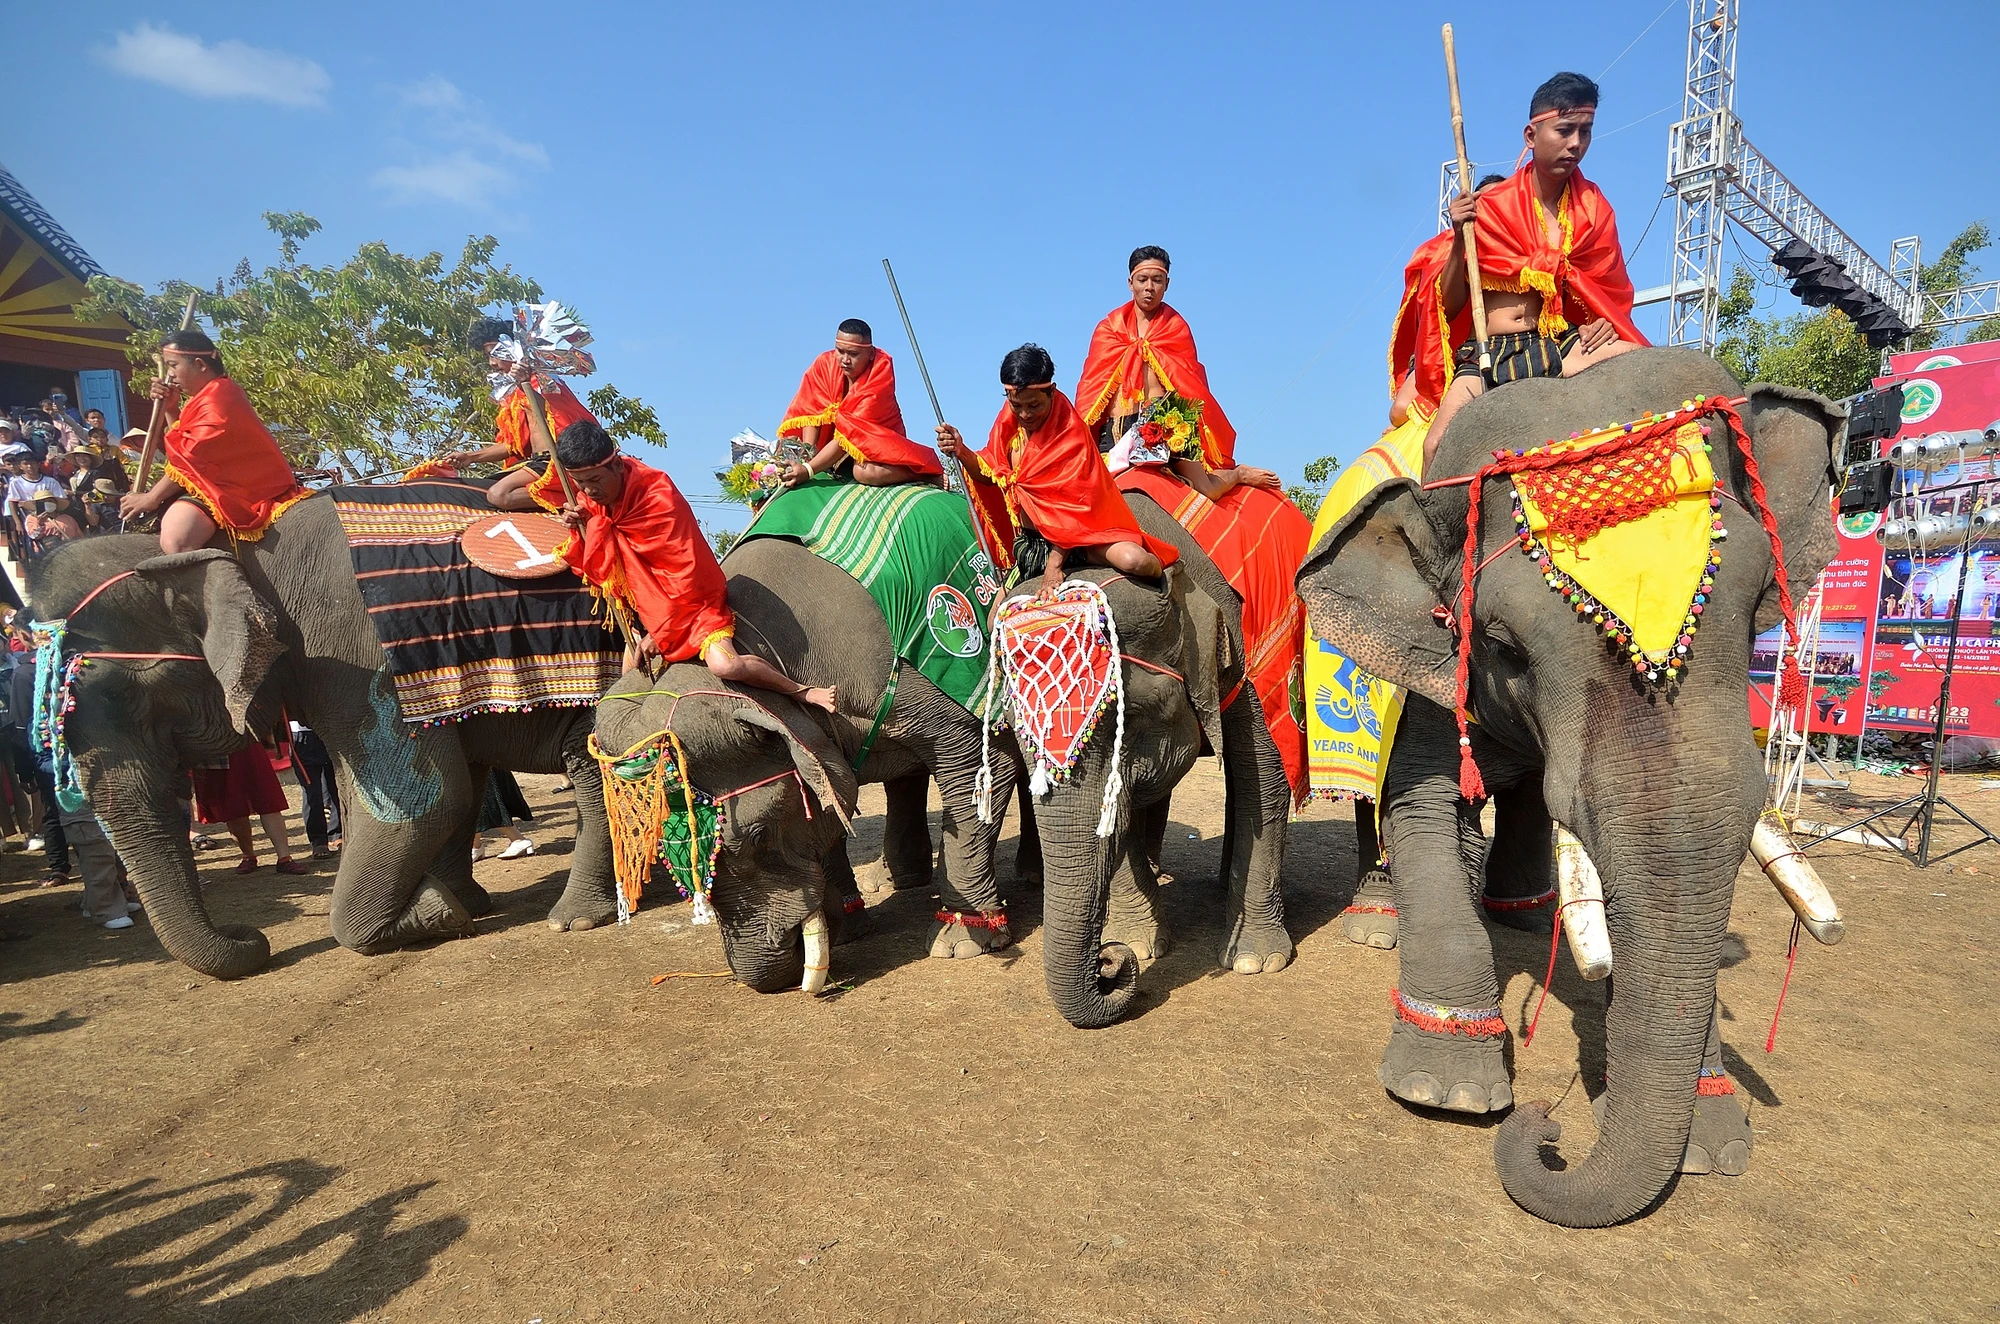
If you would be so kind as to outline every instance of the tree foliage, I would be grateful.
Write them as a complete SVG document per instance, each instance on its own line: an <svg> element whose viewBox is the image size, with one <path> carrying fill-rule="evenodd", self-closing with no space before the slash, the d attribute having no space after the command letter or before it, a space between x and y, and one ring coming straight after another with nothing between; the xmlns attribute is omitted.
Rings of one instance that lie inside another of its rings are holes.
<svg viewBox="0 0 2000 1324"><path fill-rule="evenodd" d="M1835 399L1866 390L1880 367L1880 354L1869 345L1845 313L1834 307L1782 316L1757 317L1758 280L1750 270L1737 268L1719 305L1717 358L1743 381L1766 381L1813 390ZM1991 234L1985 221L1975 221L1954 238L1919 274L1919 284L1926 292L1939 292L1978 281L1980 270L1976 256L1990 246ZM2000 318L1990 318L1975 327L1967 340L2000 339ZM1910 347L1919 351L1936 347L1941 338L1937 330L1913 336Z"/></svg>
<svg viewBox="0 0 2000 1324"><path fill-rule="evenodd" d="M1315 518L1339 467L1339 461L1331 456L1322 456L1308 463L1303 470L1303 483L1286 485L1285 496L1310 519Z"/></svg>
<svg viewBox="0 0 2000 1324"><path fill-rule="evenodd" d="M209 323L230 371L299 467L341 467L351 475L388 470L492 438L496 414L483 360L463 342L469 322L486 310L540 299L540 285L494 260L499 242L491 236L470 238L454 263L438 252L413 257L372 241L339 265L317 266L300 260L306 241L322 227L311 215L266 212L265 223L278 240L279 260L259 273L244 259L229 278L199 291L198 314ZM161 334L176 328L192 284L170 279L151 294L132 282L99 276L89 281L90 295L76 310L85 319L116 311L137 327L128 345L137 389L145 390L154 372L152 356ZM663 443L665 435L652 409L606 384L589 393L589 405L613 434Z"/></svg>

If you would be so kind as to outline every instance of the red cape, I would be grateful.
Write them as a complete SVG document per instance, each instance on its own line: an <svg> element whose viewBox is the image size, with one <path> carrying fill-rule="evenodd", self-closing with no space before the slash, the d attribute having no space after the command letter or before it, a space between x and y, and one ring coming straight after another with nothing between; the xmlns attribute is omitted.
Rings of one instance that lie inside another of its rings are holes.
<svg viewBox="0 0 2000 1324"><path fill-rule="evenodd" d="M896 395L893 364L889 354L877 348L868 369L849 387L834 350L822 352L809 367L779 429L780 437L801 435L806 427L833 425L833 437L848 454L859 460L907 467L921 474L942 475L941 459L933 448L908 439Z"/></svg>
<svg viewBox="0 0 2000 1324"><path fill-rule="evenodd" d="M625 470L621 492L610 510L579 492L578 502L588 517L581 532L573 532L557 553L588 582L594 595L621 601L652 638L664 663L701 659L711 641L734 634L724 574L689 505L667 474L626 456L618 457ZM545 475L529 488L537 500L559 510L562 494L552 473Z"/></svg>
<svg viewBox="0 0 2000 1324"><path fill-rule="evenodd" d="M166 476L198 502L220 526L241 540L257 541L277 516L310 493L299 484L290 465L241 388L233 379L221 376L187 398L177 420L165 435Z"/></svg>
<svg viewBox="0 0 2000 1324"><path fill-rule="evenodd" d="M1236 432L1213 397L1188 324L1172 307L1164 304L1157 310L1144 337L1139 336L1136 305L1130 302L1108 314L1095 329L1075 395L1085 424L1094 429L1108 416L1118 418L1139 412L1145 402L1144 373L1149 363L1162 385L1185 398L1202 402L1203 459L1210 469L1233 468Z"/></svg>
<svg viewBox="0 0 2000 1324"><path fill-rule="evenodd" d="M1175 562L1178 551L1143 534L1102 459L1086 425L1068 398L1056 389L1051 414L1031 437L1020 425L1009 406L1003 404L985 448L971 457L986 482L972 481L967 485L987 532L986 542L1003 569L1012 565L1012 548L1021 515L1052 545L1066 551L1126 541L1141 543L1166 565Z"/></svg>
<svg viewBox="0 0 2000 1324"><path fill-rule="evenodd" d="M495 441L510 452L504 467L511 468L530 458L533 450L528 418L528 399L525 391L516 388L500 403ZM536 388L544 398L551 438L558 437L567 426L580 420L598 421L559 378L536 380Z"/></svg>
<svg viewBox="0 0 2000 1324"><path fill-rule="evenodd" d="M1390 391L1392 398L1400 391L1421 357L1420 336L1443 337L1444 327L1435 307L1426 308L1424 300L1436 303L1437 282L1428 278L1440 269L1453 244L1453 233L1447 230L1428 239L1415 250L1405 268L1404 292L1392 329L1389 357ZM1439 398L1426 398L1420 388L1417 401L1426 415L1434 415L1439 405Z"/></svg>
<svg viewBox="0 0 2000 1324"><path fill-rule="evenodd" d="M1601 317L1611 322L1621 338L1639 346L1649 343L1632 321L1634 290L1625 265L1613 210L1601 191L1578 171L1573 173L1559 204L1560 246L1548 243L1542 206L1534 193L1532 164L1522 167L1511 178L1480 193L1477 202L1477 244L1483 289L1540 293L1544 301L1538 329L1549 337ZM1425 400L1440 399L1453 374L1452 349L1471 335L1470 305L1444 327L1438 284L1450 248L1443 246L1425 276L1425 290L1419 294L1418 315L1430 321L1416 330L1413 347L1418 357L1418 397Z"/></svg>

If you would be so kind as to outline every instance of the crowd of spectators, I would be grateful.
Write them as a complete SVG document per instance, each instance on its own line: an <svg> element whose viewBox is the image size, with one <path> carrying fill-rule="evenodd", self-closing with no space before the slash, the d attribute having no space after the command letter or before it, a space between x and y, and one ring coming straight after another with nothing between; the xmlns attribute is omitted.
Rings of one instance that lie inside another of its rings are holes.
<svg viewBox="0 0 2000 1324"><path fill-rule="evenodd" d="M65 391L55 390L34 410L16 410L0 416L0 467L5 473L4 517L7 540L18 564L32 560L57 542L120 528L119 503L132 484L122 457L121 440L111 437L103 412L93 409L79 413L70 407ZM143 439L144 431L133 429L122 440L135 444Z"/></svg>

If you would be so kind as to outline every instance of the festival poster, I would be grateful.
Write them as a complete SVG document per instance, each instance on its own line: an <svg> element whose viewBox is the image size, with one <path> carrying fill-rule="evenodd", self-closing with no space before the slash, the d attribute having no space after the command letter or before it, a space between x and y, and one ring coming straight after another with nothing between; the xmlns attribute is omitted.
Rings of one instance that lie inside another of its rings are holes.
<svg viewBox="0 0 2000 1324"><path fill-rule="evenodd" d="M2000 358L2000 338L1944 348L1893 355L1890 359L1890 377L1882 380L1887 381L1945 367L1989 362Z"/></svg>
<svg viewBox="0 0 2000 1324"><path fill-rule="evenodd" d="M2000 737L2000 638L1993 627L2000 614L2000 526L1984 537L1972 522L1977 512L2000 509L2000 468L1984 453L1983 432L2000 425L2000 350L1975 359L1983 344L1939 352L1964 361L1945 365L1936 353L1915 360L1913 374L1901 378L1905 394L1901 438L1947 436L1966 447L1966 458L1924 475L1923 486L1932 491L1971 481L1977 486L1899 501L1883 516L1855 516L1880 528L1881 575L1866 691L1867 725L1887 730L1920 731L1935 728L1940 684L1951 641L1949 626L1954 598L1962 592L1956 656L1952 657L1953 687L1944 725L1947 733Z"/></svg>
<svg viewBox="0 0 2000 1324"><path fill-rule="evenodd" d="M1837 520L1838 550L1819 580L1821 604L1820 630L1811 671L1813 701L1807 712L1807 731L1854 736L1861 732L1866 699L1858 696L1872 656L1872 629L1878 613L1878 587L1882 563L1882 544L1874 537L1880 517L1865 513ZM1782 625L1760 634L1751 647L1750 706L1753 726L1768 727Z"/></svg>

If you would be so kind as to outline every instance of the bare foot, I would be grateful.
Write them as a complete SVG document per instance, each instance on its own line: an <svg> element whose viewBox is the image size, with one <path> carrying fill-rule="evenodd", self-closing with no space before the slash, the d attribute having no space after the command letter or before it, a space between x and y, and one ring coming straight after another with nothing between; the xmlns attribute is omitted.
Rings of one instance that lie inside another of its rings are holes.
<svg viewBox="0 0 2000 1324"><path fill-rule="evenodd" d="M828 686L816 686L806 688L798 692L797 697L800 702L819 708L829 713L836 712L836 687Z"/></svg>

